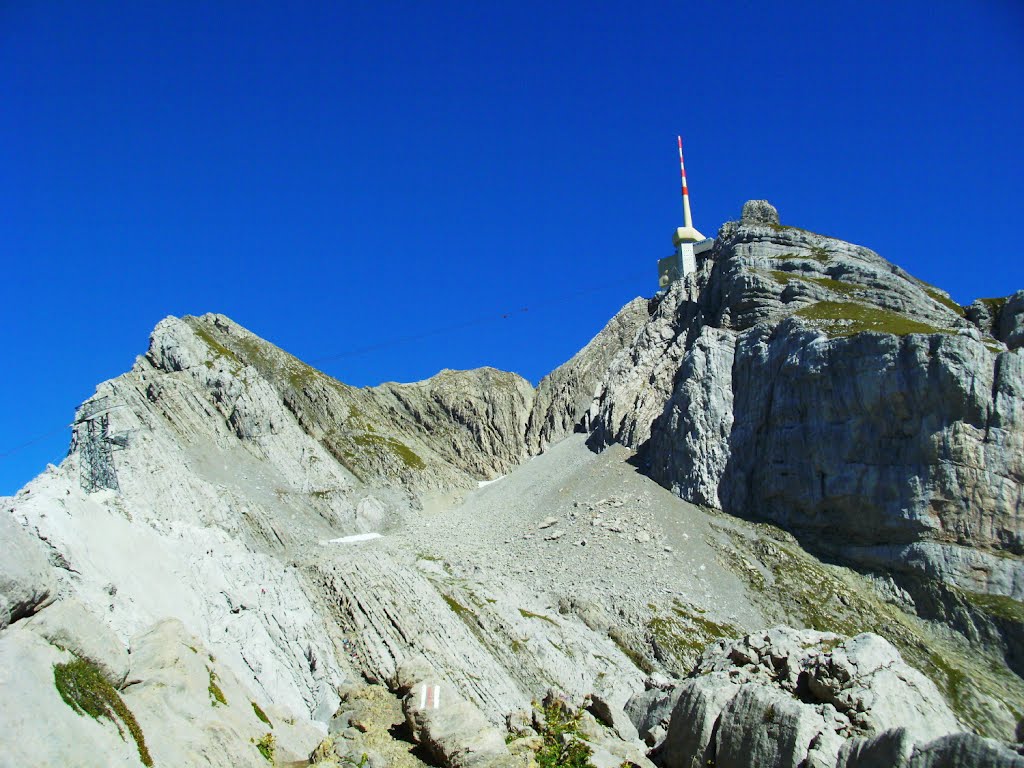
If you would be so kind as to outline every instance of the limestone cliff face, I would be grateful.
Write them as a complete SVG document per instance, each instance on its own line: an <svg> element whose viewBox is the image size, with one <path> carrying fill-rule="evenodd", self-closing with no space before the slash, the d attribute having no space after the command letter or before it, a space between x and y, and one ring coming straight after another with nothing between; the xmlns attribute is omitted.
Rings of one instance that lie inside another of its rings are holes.
<svg viewBox="0 0 1024 768"><path fill-rule="evenodd" d="M772 519L818 546L854 560L940 575L968 589L1024 597L1024 571L1017 557L1024 552L1024 356L999 340L1016 339L1018 294L1000 305L1000 316L989 323L996 336L981 334L946 294L919 281L867 249L772 222L745 220L724 225L714 248L695 274L672 286L634 342L613 361L598 390L591 413L596 445L618 442L644 449L651 476L686 499L741 515Z"/></svg>

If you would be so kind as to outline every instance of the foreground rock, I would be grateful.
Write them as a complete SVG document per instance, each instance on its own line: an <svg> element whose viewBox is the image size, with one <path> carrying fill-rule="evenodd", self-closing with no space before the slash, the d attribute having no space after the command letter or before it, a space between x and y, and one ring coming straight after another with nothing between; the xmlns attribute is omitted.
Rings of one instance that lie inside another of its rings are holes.
<svg viewBox="0 0 1024 768"><path fill-rule="evenodd" d="M732 641L721 641L708 649L689 679L674 692L675 701L664 740L657 746L661 762L668 768L695 768L712 764L720 768L813 766L820 768L863 766L886 768L933 765L991 765L1024 766L1024 760L1006 747L970 734L949 735L961 728L932 682L903 662L894 648L877 635L865 634L846 639L834 634L780 627ZM649 713L660 701L649 704L647 713L633 709L641 726L649 729Z"/></svg>
<svg viewBox="0 0 1024 768"><path fill-rule="evenodd" d="M254 693L175 620L161 622L132 640L130 670L126 648L116 646L108 629L79 605L63 606L59 603L42 611L32 623L21 622L0 633L0 717L7 735L0 766L48 765L105 766L177 765L248 766L255 768L267 765L267 754L285 760L305 757L322 737L319 731L288 716L264 700L262 706ZM45 638L60 626L60 643ZM86 652L96 652L104 661L94 662Z"/></svg>

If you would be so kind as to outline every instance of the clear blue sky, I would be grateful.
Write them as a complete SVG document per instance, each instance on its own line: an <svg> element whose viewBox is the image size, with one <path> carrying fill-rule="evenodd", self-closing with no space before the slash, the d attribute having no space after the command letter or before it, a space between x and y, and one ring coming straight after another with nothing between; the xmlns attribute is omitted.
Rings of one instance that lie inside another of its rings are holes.
<svg viewBox="0 0 1024 768"><path fill-rule="evenodd" d="M710 236L750 198L767 197L779 207L784 222L863 243L965 302L1024 288L1024 258L1020 253L1024 119L1024 5L1018 2L705 3L397 2L0 2L0 249L4 271L0 309L3 417L0 455L50 431L48 438L0 459L0 492L9 493L65 454L74 407L145 351L149 331L163 316L219 311L308 361L338 355L319 367L353 385L426 378L444 367L496 366L537 380L583 345L624 302L656 290L656 259L670 253L670 235L680 218L674 135L683 133L695 224ZM466 326L402 343L402 339L468 322Z"/></svg>

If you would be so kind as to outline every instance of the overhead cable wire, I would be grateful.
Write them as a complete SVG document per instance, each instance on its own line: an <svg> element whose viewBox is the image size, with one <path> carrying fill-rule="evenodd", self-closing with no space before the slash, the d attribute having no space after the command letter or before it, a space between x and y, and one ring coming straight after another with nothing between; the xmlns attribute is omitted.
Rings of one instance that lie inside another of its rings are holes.
<svg viewBox="0 0 1024 768"><path fill-rule="evenodd" d="M623 285L620 279L595 285L585 289L567 293L518 308L498 313L492 313L469 320L435 328L415 334L393 337L378 343L308 360L307 364L318 365L400 346L427 338L447 335L469 328L509 319L540 309L563 303L568 300L590 295L604 291L609 287ZM21 444L0 453L0 462L57 434L71 426L65 424L32 438Z"/></svg>

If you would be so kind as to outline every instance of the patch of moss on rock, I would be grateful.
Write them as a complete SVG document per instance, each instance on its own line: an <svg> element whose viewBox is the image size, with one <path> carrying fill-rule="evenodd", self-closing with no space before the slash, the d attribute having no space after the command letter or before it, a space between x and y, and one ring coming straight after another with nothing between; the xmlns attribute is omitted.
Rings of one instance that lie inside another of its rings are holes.
<svg viewBox="0 0 1024 768"><path fill-rule="evenodd" d="M134 740L142 763L147 766L153 765L142 731L137 721L111 682L105 677L96 664L86 659L77 657L69 663L53 665L55 685L62 698L77 714L89 716L96 720L103 718L111 720L124 740L124 728L128 729Z"/></svg>
<svg viewBox="0 0 1024 768"><path fill-rule="evenodd" d="M422 459L407 446L396 439L373 433L365 433L354 436L353 441L361 447L383 449L395 454L407 468L415 470L423 470L426 466Z"/></svg>
<svg viewBox="0 0 1024 768"><path fill-rule="evenodd" d="M856 302L820 301L796 311L795 315L808 321L825 331L828 336L834 338L846 337L866 332L886 333L895 335L947 333L954 333L951 329L938 328L912 319L899 313Z"/></svg>
<svg viewBox="0 0 1024 768"><path fill-rule="evenodd" d="M208 667L209 679L208 692L211 699L211 706L223 705L227 705L226 699L222 691L217 683L218 678L216 674L212 669Z"/></svg>
<svg viewBox="0 0 1024 768"><path fill-rule="evenodd" d="M938 289L931 286L923 286L923 289L930 298L961 316L965 316L965 311L963 307L954 301L947 295Z"/></svg>
<svg viewBox="0 0 1024 768"><path fill-rule="evenodd" d="M777 282L786 285L795 280L814 283L831 291L845 295L851 295L860 290L864 290L864 286L824 277L819 277L776 270L769 272Z"/></svg>
<svg viewBox="0 0 1024 768"><path fill-rule="evenodd" d="M996 297L994 298L981 298L977 300L983 303L993 314L997 314L1000 312L1007 302L1007 297Z"/></svg>
<svg viewBox="0 0 1024 768"><path fill-rule="evenodd" d="M1009 597L984 593L961 591L965 598L971 603L985 612L996 617L1018 623L1024 624L1024 603Z"/></svg>
<svg viewBox="0 0 1024 768"><path fill-rule="evenodd" d="M455 612L460 618L475 617L474 612L470 609L463 605L453 597L442 593L442 597L451 610Z"/></svg>
<svg viewBox="0 0 1024 768"><path fill-rule="evenodd" d="M559 626L556 622L547 616L535 613L519 607L519 614L525 618L530 618L545 621L554 626Z"/></svg>
<svg viewBox="0 0 1024 768"><path fill-rule="evenodd" d="M273 729L273 724L265 713L258 704L254 701L252 701L251 704L255 714L260 720L268 725Z"/></svg>
<svg viewBox="0 0 1024 768"><path fill-rule="evenodd" d="M214 352L216 356L226 358L236 363L240 362L237 355L233 351L222 344L196 319L190 323L194 333Z"/></svg>
<svg viewBox="0 0 1024 768"><path fill-rule="evenodd" d="M655 671L655 667L647 657L635 648L631 644L622 633L613 628L608 634L609 638L619 649L635 666L646 674L650 674Z"/></svg>
<svg viewBox="0 0 1024 768"><path fill-rule="evenodd" d="M647 623L655 656L673 672L684 675L691 669L696 660L709 644L719 639L740 636L744 633L732 624L715 622L704 615L701 610L674 599L671 612L666 615L654 615Z"/></svg>

